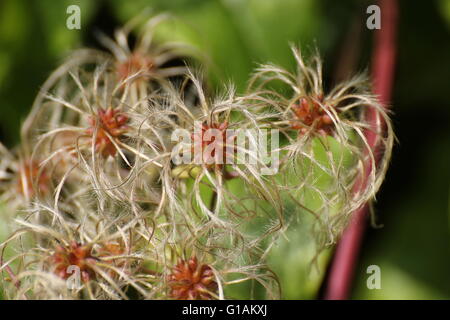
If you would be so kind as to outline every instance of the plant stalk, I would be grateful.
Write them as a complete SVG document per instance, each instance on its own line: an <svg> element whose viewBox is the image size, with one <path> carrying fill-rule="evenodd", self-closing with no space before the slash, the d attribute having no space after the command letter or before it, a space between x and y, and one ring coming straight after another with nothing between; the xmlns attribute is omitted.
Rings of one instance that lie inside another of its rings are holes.
<svg viewBox="0 0 450 320"><path fill-rule="evenodd" d="M344 233L336 248L335 254L331 266L324 298L328 300L343 300L349 298L357 260L368 218L370 205L366 204L353 213L353 218ZM374 91L379 97L380 101L385 108L388 108L388 104L391 99L394 75L396 52L396 44L398 13L398 5L397 0L379 0L378 4L381 10L381 29L375 31L372 76L374 84ZM366 130L365 135L372 150L377 154L377 126L379 126L379 116L374 108L369 108L367 114L367 119L373 130ZM355 192L364 187L367 183L367 176L363 175L355 185ZM368 163L369 170L366 172L370 172L370 167L374 164Z"/></svg>

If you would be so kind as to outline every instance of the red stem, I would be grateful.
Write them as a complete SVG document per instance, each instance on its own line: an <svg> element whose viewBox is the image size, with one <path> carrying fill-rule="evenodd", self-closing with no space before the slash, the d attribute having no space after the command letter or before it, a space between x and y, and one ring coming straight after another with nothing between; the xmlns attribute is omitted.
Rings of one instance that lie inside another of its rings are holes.
<svg viewBox="0 0 450 320"><path fill-rule="evenodd" d="M366 204L355 212L353 214L353 218L343 235L336 249L331 267L325 294L325 299L334 300L339 300L348 299L351 289L354 271L366 225L370 205ZM395 60L396 54L396 41L398 10L397 0L379 0L378 3L381 10L381 29L375 32L373 59L373 71L372 76L374 84L374 91L379 97L380 101L386 109L391 97L394 75ZM373 129L365 131L365 135L372 150L376 151L377 147L377 124L379 115L374 108L369 108L367 114L367 119ZM365 187L367 180L367 172L366 176L362 176L357 182L355 186L355 192ZM373 164L370 162L366 164L368 168L369 173Z"/></svg>

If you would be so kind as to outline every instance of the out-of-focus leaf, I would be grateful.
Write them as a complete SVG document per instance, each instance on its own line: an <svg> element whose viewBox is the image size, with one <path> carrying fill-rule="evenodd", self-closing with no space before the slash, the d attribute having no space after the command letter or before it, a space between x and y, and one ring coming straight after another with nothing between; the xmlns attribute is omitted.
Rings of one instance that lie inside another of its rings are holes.
<svg viewBox="0 0 450 320"><path fill-rule="evenodd" d="M401 102L394 105L394 110L404 107L408 109L415 108L423 109L425 105L429 104L431 97L440 107L448 108L448 83L450 64L448 52L450 52L450 25L446 28L446 21L437 15L442 14L450 18L449 0L443 0L441 7L437 1L421 1L411 2L407 5L401 6L400 26L398 40L398 55L396 69L395 100Z"/></svg>
<svg viewBox="0 0 450 320"><path fill-rule="evenodd" d="M229 13L232 21L239 33L254 65L257 63L265 63L269 61L288 67L293 67L293 60L289 48L290 43L297 45L310 46L313 44L313 40L322 34L320 5L318 1L310 0L268 0L264 1L256 0L223 0L222 3Z"/></svg>
<svg viewBox="0 0 450 320"><path fill-rule="evenodd" d="M29 33L29 26L27 22L29 18L26 12L26 8L23 2L19 1L6 0L0 4L0 80L0 86L1 86L11 68L12 60L14 56L14 51L19 50L25 41L26 38Z"/></svg>
<svg viewBox="0 0 450 320"><path fill-rule="evenodd" d="M12 213L4 203L0 201L0 245L10 236L11 230ZM0 254L2 254L3 262L8 260L11 256L15 254L14 249L10 247L6 247L6 249L2 248L2 250L0 250ZM0 300L4 299L3 294L3 290L2 286L3 280L0 283ZM1 270L0 273L1 276L5 276L4 270ZM16 264L12 264L13 268Z"/></svg>
<svg viewBox="0 0 450 320"><path fill-rule="evenodd" d="M270 61L284 65L292 65L294 60L289 49L289 42L307 44L311 45L321 29L320 11L316 1L308 0L269 0L265 1L245 0L209 0L187 1L183 0L171 1L154 0L150 1L125 1L110 0L123 21L129 20L138 12L142 12L145 8L152 9L156 12L168 10L182 21L176 22L171 21L165 31L166 39L178 39L183 40L194 45L210 58L213 84L220 87L231 80L236 84L239 90L243 91L249 76L257 64Z"/></svg>
<svg viewBox="0 0 450 320"><path fill-rule="evenodd" d="M450 0L437 0L439 6L440 12L446 21L448 25L449 29L450 27Z"/></svg>
<svg viewBox="0 0 450 320"><path fill-rule="evenodd" d="M11 93L9 91L12 79L15 60L18 55L25 50L26 44L26 40L30 35L31 30L30 25L31 17L24 2L20 0L5 0L0 3L0 127L0 135L12 137L11 131L17 130L17 119L20 113L20 107L16 106L9 110L6 102L3 96Z"/></svg>
<svg viewBox="0 0 450 320"><path fill-rule="evenodd" d="M330 250L323 251L317 258L317 248L316 248L311 227L312 223L307 215L295 218L286 233L286 238L280 238L274 246L269 255L268 261L269 265L278 276L282 290L282 295L283 299L312 299L316 298L325 274L330 256Z"/></svg>
<svg viewBox="0 0 450 320"><path fill-rule="evenodd" d="M80 45L81 34L85 31L83 27L87 24L96 6L96 2L87 0L41 1L5 0L0 3L0 125L0 137L4 143L11 145L17 141L20 123L29 109L40 86L51 71L69 51L76 48ZM66 11L69 5L79 5L81 12L81 30L69 30L66 25L66 21L69 16Z"/></svg>

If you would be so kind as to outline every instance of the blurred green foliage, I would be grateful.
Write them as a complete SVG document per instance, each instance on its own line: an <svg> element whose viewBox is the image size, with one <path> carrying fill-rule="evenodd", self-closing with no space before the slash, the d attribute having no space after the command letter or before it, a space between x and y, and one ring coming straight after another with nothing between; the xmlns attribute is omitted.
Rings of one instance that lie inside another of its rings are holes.
<svg viewBox="0 0 450 320"><path fill-rule="evenodd" d="M131 1L111 0L100 1L78 0L2 0L0 4L0 139L10 147L18 142L19 127L44 79L72 49L82 46L86 38L92 38L93 31L89 26L102 25L107 18L107 23L122 24L149 7L156 13L167 11L178 17L162 29L160 36L190 42L209 58L210 81L216 89L232 80L240 91L244 91L247 78L258 63L270 61L291 68L294 62L289 51L289 43L301 44L303 48L318 47L325 58L325 78L333 79L333 72L339 65L339 54L351 20L364 19L366 2L353 0L340 1L322 0L140 0ZM394 98L394 120L400 141L383 191L376 206L379 220L386 227L369 231L357 272L354 298L405 299L450 298L450 246L449 209L450 118L448 92L450 61L450 0L410 1L402 0L401 5L398 66ZM284 286L283 298L292 299L308 299L317 297L330 253L326 252L319 264L320 273L310 263L314 255L309 234L301 221L297 221L288 233L289 241L281 242L269 260ZM359 50L351 45L362 46L358 68L362 69L370 65L371 33L365 29L363 42L351 42L347 50ZM67 30L66 25L66 7L72 4L80 5L82 15L82 30ZM380 265L382 274L382 290L368 290L366 286L366 267L372 264Z"/></svg>
<svg viewBox="0 0 450 320"><path fill-rule="evenodd" d="M18 141L18 133L20 124L29 109L40 86L49 74L71 50L80 46L82 37L81 31L74 31L66 28L66 21L67 17L66 10L69 5L76 4L82 8L83 21L88 21L97 6L95 1L83 0L63 0L59 1L45 0L32 1L16 0L3 0L0 4L0 135L5 144L12 145Z"/></svg>

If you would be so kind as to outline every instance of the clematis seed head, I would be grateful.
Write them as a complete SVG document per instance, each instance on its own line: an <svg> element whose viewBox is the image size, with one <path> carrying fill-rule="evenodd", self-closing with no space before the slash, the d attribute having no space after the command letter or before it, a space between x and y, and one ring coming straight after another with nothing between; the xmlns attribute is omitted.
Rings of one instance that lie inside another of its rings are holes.
<svg viewBox="0 0 450 320"><path fill-rule="evenodd" d="M100 108L97 115L90 117L89 121L91 126L87 129L87 134L93 137L96 149L105 159L109 156L114 156L117 152L116 147L111 139L119 139L129 130L127 125L129 118L119 110L110 107L106 110Z"/></svg>
<svg viewBox="0 0 450 320"><path fill-rule="evenodd" d="M169 276L170 296L177 300L208 300L213 299L213 295L217 290L217 284L214 278L214 274L210 266L206 264L200 264L195 256L187 260L182 260L174 267L172 272Z"/></svg>

